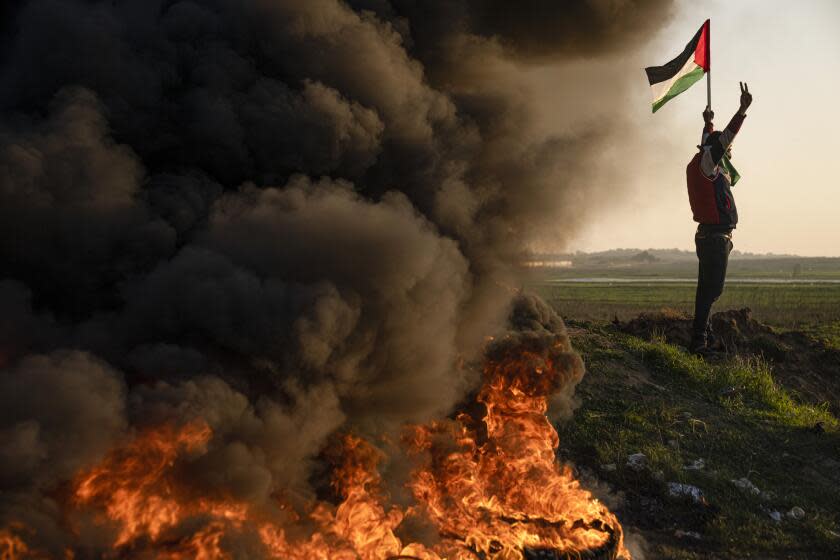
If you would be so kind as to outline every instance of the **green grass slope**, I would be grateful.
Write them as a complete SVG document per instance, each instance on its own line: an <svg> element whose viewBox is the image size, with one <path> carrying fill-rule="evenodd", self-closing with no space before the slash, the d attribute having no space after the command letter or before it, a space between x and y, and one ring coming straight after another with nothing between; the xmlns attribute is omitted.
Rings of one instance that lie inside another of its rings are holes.
<svg viewBox="0 0 840 560"><path fill-rule="evenodd" d="M840 559L840 426L827 407L802 403L774 381L771 363L757 357L733 357L709 363L659 339L645 340L619 332L604 324L578 323L569 327L573 342L586 361L588 371L577 392L581 405L572 419L560 425L560 455L573 461L583 471L591 471L611 486L611 494L621 496L616 511L629 533L640 534L646 543L646 558L705 559L800 559ZM669 483L691 484L701 489L703 500L670 496ZM647 465L638 471L627 465L628 455L644 453ZM746 478L760 491L756 494L740 488L731 481ZM805 511L803 519L794 519L786 514L796 506ZM702 458L703 469L684 468ZM771 517L774 511L781 515L780 522Z"/></svg>

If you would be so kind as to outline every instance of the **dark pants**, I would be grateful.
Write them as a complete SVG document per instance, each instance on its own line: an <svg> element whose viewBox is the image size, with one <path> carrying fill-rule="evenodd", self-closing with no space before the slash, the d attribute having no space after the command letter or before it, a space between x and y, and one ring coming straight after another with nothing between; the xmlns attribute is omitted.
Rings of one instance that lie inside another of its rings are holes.
<svg viewBox="0 0 840 560"><path fill-rule="evenodd" d="M693 327L693 335L695 342L705 343L710 330L709 319L713 303L718 300L723 291L729 255L733 247L731 236L720 234L710 234L703 236L699 235L695 237L696 250L699 261L698 279L695 302L695 311Z"/></svg>

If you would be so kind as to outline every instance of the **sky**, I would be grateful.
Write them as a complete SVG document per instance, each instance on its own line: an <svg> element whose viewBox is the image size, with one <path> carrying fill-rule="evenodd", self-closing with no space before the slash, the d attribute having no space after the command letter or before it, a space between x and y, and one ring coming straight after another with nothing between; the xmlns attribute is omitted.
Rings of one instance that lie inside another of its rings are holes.
<svg viewBox="0 0 840 560"><path fill-rule="evenodd" d="M604 154L601 163L615 187L615 198L591 201L601 207L575 237L571 250L595 251L621 247L693 249L694 230L685 185L685 166L695 153L703 123L701 113L706 103L705 79L651 115L651 93L642 68L666 63L680 52L706 18L711 18L712 98L716 128L723 128L739 106L739 81L746 81L755 99L733 147L733 162L743 178L734 189L740 219L733 239L737 250L758 253L786 253L807 256L840 256L840 183L836 166L840 151L840 111L835 101L840 93L840 2L813 0L794 2L739 1L678 2L672 18L640 52L622 60L621 52L612 60L579 60L581 79L556 83L556 69L548 65L529 71L534 94L542 99L546 131L560 131L569 121L553 123L558 104L579 106L582 119L597 119L600 113L624 120L622 138Z"/></svg>

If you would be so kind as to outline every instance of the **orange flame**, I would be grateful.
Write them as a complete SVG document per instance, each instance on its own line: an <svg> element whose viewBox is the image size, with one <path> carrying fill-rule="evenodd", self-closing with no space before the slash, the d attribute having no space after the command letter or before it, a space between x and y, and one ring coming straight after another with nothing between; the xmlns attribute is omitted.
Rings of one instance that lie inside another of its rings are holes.
<svg viewBox="0 0 840 560"><path fill-rule="evenodd" d="M346 434L329 454L334 458L333 487L340 499L337 506L322 500L292 519L279 520L275 511L224 496L198 495L183 482L184 461L204 453L213 433L203 421L181 426L165 425L139 434L131 441L112 450L99 464L78 476L73 485L73 507L93 510L99 524L112 527L114 556L146 555L167 560L227 560L233 543L246 542L261 549L251 554L286 560L354 560L413 559L426 560L523 559L526 549L555 549L571 556L587 550L606 550L629 560L618 519L576 482L569 468L556 463L558 435L545 415L549 396L567 381L562 348L510 351L488 361L477 401L486 411L481 419L462 413L456 419L408 428L404 442L418 465L407 484L417 503L411 507L390 506L378 468L385 455L363 438ZM401 524L409 517L424 519L438 530L439 541L427 544L404 542L398 535ZM0 560L31 558L25 543L10 530L0 530Z"/></svg>
<svg viewBox="0 0 840 560"><path fill-rule="evenodd" d="M628 557L618 520L575 480L569 467L556 464L557 433L546 417L549 396L562 377L551 357L523 351L516 360L507 356L501 361L490 361L485 370L485 383L477 398L487 408L482 427L487 430L480 443L471 417L460 414L456 423L441 423L415 428L410 444L415 451L430 451L431 455L424 468L416 472L411 486L418 502L423 504L442 534L459 536L470 548L494 558L521 558L523 549L554 549L569 553L608 547L612 541L618 553ZM441 442L456 446L456 450L440 454Z"/></svg>
<svg viewBox="0 0 840 560"><path fill-rule="evenodd" d="M22 540L9 529L0 529L0 560L17 560L27 557L29 553L29 549L23 540Z"/></svg>
<svg viewBox="0 0 840 560"><path fill-rule="evenodd" d="M177 429L169 424L142 434L129 446L117 449L108 455L102 463L80 477L76 484L75 497L79 505L97 504L104 507L107 519L117 523L121 529L114 546L124 545L139 535L146 534L154 541L163 529L175 525L188 513L186 504L177 496L177 490L171 483L171 469L177 458L184 452L195 452L206 445L213 433L205 423L197 423Z"/></svg>
<svg viewBox="0 0 840 560"><path fill-rule="evenodd" d="M48 558L48 556L39 551L31 549L19 535L21 533L31 533L24 525L18 522L11 522L7 528L0 528L0 560L35 560ZM67 556L68 560L72 560L72 556Z"/></svg>

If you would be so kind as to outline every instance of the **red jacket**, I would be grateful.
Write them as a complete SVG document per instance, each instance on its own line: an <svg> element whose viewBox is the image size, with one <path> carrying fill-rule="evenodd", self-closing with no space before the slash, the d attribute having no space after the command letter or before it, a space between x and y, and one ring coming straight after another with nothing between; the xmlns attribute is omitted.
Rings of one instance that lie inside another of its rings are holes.
<svg viewBox="0 0 840 560"><path fill-rule="evenodd" d="M720 134L717 141L706 144L707 137L713 132L712 122L707 123L704 128L700 150L689 163L686 170L688 194L694 221L708 225L721 225L735 227L738 220L737 210L728 175L720 167L720 161L743 123L744 116L737 112L727 126Z"/></svg>

